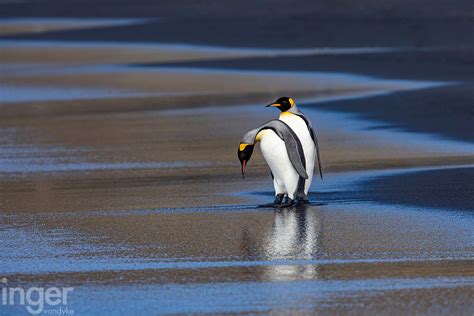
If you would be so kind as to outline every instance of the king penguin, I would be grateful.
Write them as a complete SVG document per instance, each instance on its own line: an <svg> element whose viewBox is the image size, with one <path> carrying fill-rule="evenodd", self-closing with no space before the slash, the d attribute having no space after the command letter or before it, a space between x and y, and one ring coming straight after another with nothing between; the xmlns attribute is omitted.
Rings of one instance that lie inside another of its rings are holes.
<svg viewBox="0 0 474 316"><path fill-rule="evenodd" d="M318 142L310 121L297 109L293 99L287 97L283 97L268 106L278 107L282 112L279 119L270 121L246 133L239 145L238 156L242 166L242 176L244 177L246 166L253 152L255 143L260 142L261 151L264 158L271 170L275 192L275 200L271 203L263 206L284 207L309 203L307 196L311 183L315 160L317 153L320 175L322 175L319 158Z"/></svg>

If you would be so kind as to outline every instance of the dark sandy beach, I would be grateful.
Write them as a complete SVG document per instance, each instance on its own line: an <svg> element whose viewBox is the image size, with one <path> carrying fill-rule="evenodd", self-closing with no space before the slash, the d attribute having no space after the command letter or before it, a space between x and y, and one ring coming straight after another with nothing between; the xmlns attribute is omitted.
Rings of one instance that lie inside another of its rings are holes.
<svg viewBox="0 0 474 316"><path fill-rule="evenodd" d="M144 1L44 1L0 2L0 280L0 287L74 287L66 307L77 315L130 314L236 313L251 314L470 315L474 314L474 246L473 187L474 17L470 1L357 2L264 1L257 6L254 2L162 2ZM269 170L258 151L249 164L247 178L243 181L235 151L243 133L278 114L262 106L280 95L291 95L314 123L321 143L325 180L315 179L309 195L311 206L277 210L256 207L274 198ZM23 304L0 304L0 314L29 314ZM59 307L44 305L44 313L56 312Z"/></svg>

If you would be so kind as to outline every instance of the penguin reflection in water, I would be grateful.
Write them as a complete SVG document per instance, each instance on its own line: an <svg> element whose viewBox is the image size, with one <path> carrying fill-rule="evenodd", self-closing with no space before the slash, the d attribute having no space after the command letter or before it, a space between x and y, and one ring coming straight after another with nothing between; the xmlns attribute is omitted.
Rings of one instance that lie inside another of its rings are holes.
<svg viewBox="0 0 474 316"><path fill-rule="evenodd" d="M239 145L238 156L242 166L242 176L245 177L245 169L254 149L255 144L259 141L263 156L271 170L275 191L275 199L272 203L263 205L269 207L285 207L295 205L309 204L307 196L312 180L315 161L317 156L319 172L322 180L322 172L319 154L318 141L310 121L298 109L293 99L286 97L281 97L266 107L277 107L281 112L279 118L270 121L246 133Z"/></svg>

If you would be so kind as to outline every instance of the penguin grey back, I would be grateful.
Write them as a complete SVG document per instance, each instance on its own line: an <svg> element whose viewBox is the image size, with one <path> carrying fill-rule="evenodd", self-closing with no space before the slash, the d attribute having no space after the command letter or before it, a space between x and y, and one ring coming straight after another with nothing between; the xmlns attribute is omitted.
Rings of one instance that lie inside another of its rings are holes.
<svg viewBox="0 0 474 316"><path fill-rule="evenodd" d="M299 175L305 179L309 179L306 170L306 163L303 148L299 139L297 136L289 126L281 120L276 119L267 122L259 127L248 132L244 136L241 143L250 144L255 144L257 135L261 130L269 129L275 132L279 138L283 140L285 144L289 158L293 166Z"/></svg>

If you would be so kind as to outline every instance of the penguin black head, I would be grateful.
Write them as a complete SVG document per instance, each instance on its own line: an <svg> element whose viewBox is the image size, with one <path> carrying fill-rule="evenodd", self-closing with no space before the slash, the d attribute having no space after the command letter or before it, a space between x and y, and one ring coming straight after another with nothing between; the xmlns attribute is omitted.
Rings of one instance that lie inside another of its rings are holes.
<svg viewBox="0 0 474 316"><path fill-rule="evenodd" d="M284 112L287 111L292 108L295 104L294 100L292 98L286 97L280 97L280 98L276 100L276 101L270 104L266 105L266 107L277 107L280 111Z"/></svg>
<svg viewBox="0 0 474 316"><path fill-rule="evenodd" d="M238 157L241 163L242 169L242 177L245 178L245 171L247 163L250 159L252 155L254 147L254 145L252 144L241 143L239 144L238 153Z"/></svg>

